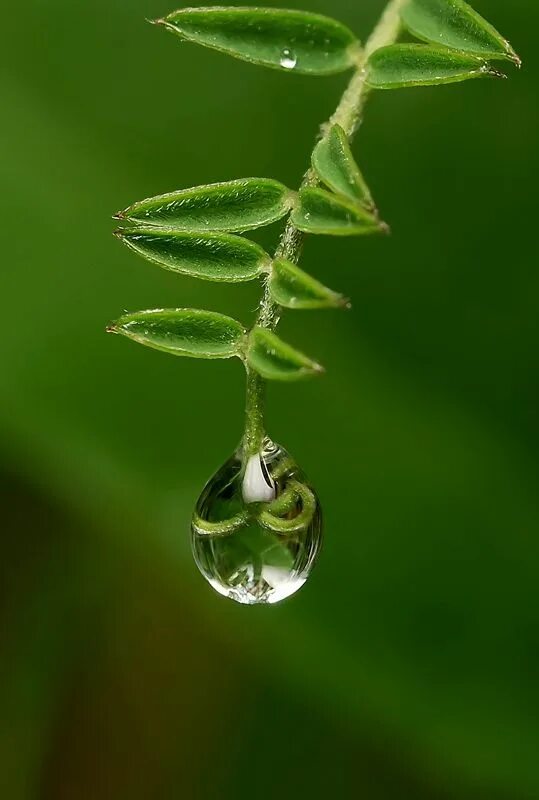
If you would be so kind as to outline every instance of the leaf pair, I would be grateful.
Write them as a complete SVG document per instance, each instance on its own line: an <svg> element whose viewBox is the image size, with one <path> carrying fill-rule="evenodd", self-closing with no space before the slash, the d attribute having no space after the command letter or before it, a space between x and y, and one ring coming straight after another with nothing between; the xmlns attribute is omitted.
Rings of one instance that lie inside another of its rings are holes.
<svg viewBox="0 0 539 800"><path fill-rule="evenodd" d="M114 216L130 226L122 228L115 232L122 242L149 261L176 273L218 282L239 282L252 280L264 273L272 272L270 284L275 301L288 308L317 308L343 306L346 302L342 297L328 289L290 262L279 260L272 265L270 256L258 245L251 241L224 231L246 230L276 221L290 211L296 195L277 181L258 177L187 189L162 195L137 202Z"/></svg>
<svg viewBox="0 0 539 800"><path fill-rule="evenodd" d="M379 219L368 187L354 159L346 134L340 126L334 124L314 150L312 162L316 175L331 191L311 186L300 190L297 202L292 211L291 220L295 227L306 233L345 236L371 234L387 228ZM281 305L291 308L347 307L349 303L345 298L324 286L290 262L281 259L274 261L269 284L274 300Z"/></svg>
<svg viewBox="0 0 539 800"><path fill-rule="evenodd" d="M193 309L159 309L126 314L110 325L107 331L124 335L137 342L158 350L175 355L209 359L225 359L238 356L266 379L288 381L297 380L322 371L320 366L284 342L273 333L257 326L248 335L241 323L227 316L215 312Z"/></svg>
<svg viewBox="0 0 539 800"><path fill-rule="evenodd" d="M487 62L491 60L509 60L520 66L520 60L507 41L485 20L463 0L409 0L404 4L401 14L402 21L411 34L430 44L398 44L378 49L368 58L367 81L373 88L386 89L451 83L486 76L506 77Z"/></svg>
<svg viewBox="0 0 539 800"><path fill-rule="evenodd" d="M121 228L115 233L126 245L148 260L164 268L178 273L212 281L239 282L251 280L271 269L271 258L259 245L229 232L250 230L279 220L291 210L295 194L275 180L260 178L249 178L240 180L202 186L161 195L135 203L115 216L130 227Z"/></svg>
<svg viewBox="0 0 539 800"><path fill-rule="evenodd" d="M293 223L299 230L309 233L343 236L372 234L388 229L379 219L369 189L354 159L345 131L339 125L333 125L314 150L312 162L313 168L317 176L331 191L319 188L310 187L300 190L298 202L294 208L291 218Z"/></svg>
<svg viewBox="0 0 539 800"><path fill-rule="evenodd" d="M284 259L278 259L272 263L268 254L255 243L237 236L215 233L201 235L196 233L157 228L135 228L117 231L117 235L126 245L145 258L168 270L193 277L220 282L240 282L252 280L264 272L271 272L270 288L275 301L285 307L297 309L310 309L330 307L343 307L347 305L346 299L324 286L292 263Z"/></svg>

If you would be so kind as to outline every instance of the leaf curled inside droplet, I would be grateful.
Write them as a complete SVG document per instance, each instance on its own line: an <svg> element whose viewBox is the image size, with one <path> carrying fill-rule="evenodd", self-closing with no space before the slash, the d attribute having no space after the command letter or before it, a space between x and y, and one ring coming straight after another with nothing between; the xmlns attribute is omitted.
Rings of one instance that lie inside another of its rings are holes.
<svg viewBox="0 0 539 800"><path fill-rule="evenodd" d="M194 232L221 231L244 231L270 224L282 218L292 207L294 195L287 187L274 180L262 178L249 178L191 188L152 197L135 203L115 216L123 221Z"/></svg>
<svg viewBox="0 0 539 800"><path fill-rule="evenodd" d="M318 364L280 339L277 335L267 329L256 326L250 333L247 350L247 363L263 377L269 380L293 381L305 378L323 372L323 368Z"/></svg>
<svg viewBox="0 0 539 800"><path fill-rule="evenodd" d="M269 255L256 243L238 236L222 233L194 233L147 226L120 229L115 233L126 245L148 260L164 268L178 273L216 282L240 282L252 280L262 272L269 270L271 263Z"/></svg>
<svg viewBox="0 0 539 800"><path fill-rule="evenodd" d="M354 159L346 133L339 125L333 125L327 133L314 149L312 159L313 167L320 180L334 192L343 195L354 202L358 202L367 208L372 210L374 206L369 189Z"/></svg>
<svg viewBox="0 0 539 800"><path fill-rule="evenodd" d="M324 234L342 236L365 235L387 230L387 226L378 219L376 215L362 206L347 199L318 188L305 188L300 191L299 200L292 213L293 224L301 231L313 234Z"/></svg>
<svg viewBox="0 0 539 800"><path fill-rule="evenodd" d="M289 261L285 259L276 259L273 264L269 285L274 300L283 307L295 309L315 309L335 307L349 307L349 301L341 295L331 290Z"/></svg>
<svg viewBox="0 0 539 800"><path fill-rule="evenodd" d="M249 62L285 71L317 75L337 73L352 67L357 61L359 53L359 43L354 35L347 27L332 19L318 14L285 9L236 7L181 8L158 22L185 39L220 51Z"/></svg>
<svg viewBox="0 0 539 800"><path fill-rule="evenodd" d="M484 19L464 0L408 0L401 12L402 20L409 31L418 38L431 43L469 53L488 59L508 59L520 66L520 60L507 40L503 38L493 26Z"/></svg>
<svg viewBox="0 0 539 800"><path fill-rule="evenodd" d="M195 309L156 309L124 314L107 328L108 332L121 334L135 341L155 349L175 355L209 359L228 358L241 355L245 331L242 325L234 319L215 312Z"/></svg>
<svg viewBox="0 0 539 800"><path fill-rule="evenodd" d="M392 89L453 83L471 79L490 76L505 77L482 59L472 55L441 48L418 44L398 44L381 48L375 51L369 59L367 67L367 82L375 89Z"/></svg>

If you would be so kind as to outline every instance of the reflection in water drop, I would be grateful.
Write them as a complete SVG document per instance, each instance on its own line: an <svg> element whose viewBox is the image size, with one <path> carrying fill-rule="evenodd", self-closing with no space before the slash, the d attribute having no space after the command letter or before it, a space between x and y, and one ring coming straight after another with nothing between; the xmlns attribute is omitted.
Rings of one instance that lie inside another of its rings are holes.
<svg viewBox="0 0 539 800"><path fill-rule="evenodd" d="M216 591L242 604L274 604L297 592L307 580L317 558L322 543L322 521L320 505L314 492L293 460L282 448L266 439L262 453L243 464L241 449L208 482L196 506L192 524L192 547L195 560L201 572Z"/></svg>
<svg viewBox="0 0 539 800"><path fill-rule="evenodd" d="M294 69L297 64L297 57L293 51L285 47L281 53L280 64L283 68L288 69Z"/></svg>
<svg viewBox="0 0 539 800"><path fill-rule="evenodd" d="M264 502L268 503L276 498L276 486L268 470L263 453L258 453L248 459L245 469L242 485L242 491L243 499L246 504Z"/></svg>

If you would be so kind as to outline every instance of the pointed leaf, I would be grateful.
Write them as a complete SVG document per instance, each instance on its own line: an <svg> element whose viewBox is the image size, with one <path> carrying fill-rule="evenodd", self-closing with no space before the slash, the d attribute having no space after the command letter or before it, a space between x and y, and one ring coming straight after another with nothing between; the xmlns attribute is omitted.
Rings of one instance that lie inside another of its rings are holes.
<svg viewBox="0 0 539 800"><path fill-rule="evenodd" d="M121 334L149 347L175 355L209 359L228 358L239 355L242 351L245 331L242 325L234 319L215 312L193 309L158 309L125 314L107 328L108 332Z"/></svg>
<svg viewBox="0 0 539 800"><path fill-rule="evenodd" d="M349 307L349 301L341 295L329 289L288 260L278 259L273 262L273 267L270 280L270 290L275 301L282 306L295 309L313 309L333 307Z"/></svg>
<svg viewBox="0 0 539 800"><path fill-rule="evenodd" d="M359 43L353 33L341 23L324 16L300 11L264 8L222 7L180 9L155 22L163 25L183 38L220 51L249 62L287 71L317 75L337 73L355 65L359 55Z"/></svg>
<svg viewBox="0 0 539 800"><path fill-rule="evenodd" d="M250 332L247 354L248 364L263 377L269 380L294 381L322 372L322 367L283 341L273 333L266 329L260 327L256 327Z"/></svg>
<svg viewBox="0 0 539 800"><path fill-rule="evenodd" d="M192 232L223 231L244 231L272 223L282 218L292 207L294 194L284 186L276 181L262 178L249 178L240 180L197 187L161 195L135 203L123 211L117 214L115 218L145 225L153 225Z"/></svg>
<svg viewBox="0 0 539 800"><path fill-rule="evenodd" d="M365 206L372 210L374 206L370 192L360 171L354 159L346 133L339 125L334 125L315 148L312 159L313 167L320 180L328 186L331 190Z"/></svg>
<svg viewBox="0 0 539 800"><path fill-rule="evenodd" d="M486 76L505 77L480 58L464 53L459 53L445 49L416 44L400 44L381 48L375 51L369 59L367 70L367 81L373 88L390 89L451 83Z"/></svg>
<svg viewBox="0 0 539 800"><path fill-rule="evenodd" d="M271 260L267 253L257 244L241 237L222 233L210 233L204 234L174 231L165 228L149 227L136 227L117 230L116 234L126 245L148 260L168 270L203 279L220 282L239 282L251 280L270 268Z"/></svg>
<svg viewBox="0 0 539 800"><path fill-rule="evenodd" d="M402 19L409 31L419 39L439 45L484 57L486 59L508 59L520 65L520 60L507 41L485 20L463 0L408 0L401 13Z"/></svg>
<svg viewBox="0 0 539 800"><path fill-rule="evenodd" d="M358 204L332 194L322 189L316 188L309 188L300 190L299 201L292 214L292 222L298 229L307 233L344 236L370 234L387 228L370 212Z"/></svg>

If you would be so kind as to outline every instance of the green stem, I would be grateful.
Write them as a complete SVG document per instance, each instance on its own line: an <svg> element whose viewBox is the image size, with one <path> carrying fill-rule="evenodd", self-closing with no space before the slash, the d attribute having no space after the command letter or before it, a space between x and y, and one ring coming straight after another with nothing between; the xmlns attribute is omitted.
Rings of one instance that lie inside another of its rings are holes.
<svg viewBox="0 0 539 800"><path fill-rule="evenodd" d="M338 124L344 129L350 140L352 140L362 120L363 111L370 89L366 82L366 66L368 58L375 50L395 42L401 30L400 11L406 0L390 0L378 23L362 51L357 68L335 112L329 121L321 126L321 137L331 125ZM265 380L247 365L246 425L244 439L244 450L246 457L260 451L265 434L264 427L264 414ZM295 227L289 217L274 256L287 259L294 263L299 263L305 235ZM275 329L280 319L281 308L273 299L269 289L269 275L266 281L257 319L255 324L271 330ZM304 176L301 188L316 186L319 182L311 167Z"/></svg>

